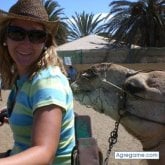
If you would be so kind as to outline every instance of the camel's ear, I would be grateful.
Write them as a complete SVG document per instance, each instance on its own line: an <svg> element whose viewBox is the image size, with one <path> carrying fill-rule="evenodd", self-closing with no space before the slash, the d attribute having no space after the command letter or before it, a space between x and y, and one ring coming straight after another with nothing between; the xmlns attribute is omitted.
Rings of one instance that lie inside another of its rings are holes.
<svg viewBox="0 0 165 165"><path fill-rule="evenodd" d="M141 72L141 70L137 71L133 70L128 70L130 71L126 74L126 78L128 78L137 74L140 72Z"/></svg>

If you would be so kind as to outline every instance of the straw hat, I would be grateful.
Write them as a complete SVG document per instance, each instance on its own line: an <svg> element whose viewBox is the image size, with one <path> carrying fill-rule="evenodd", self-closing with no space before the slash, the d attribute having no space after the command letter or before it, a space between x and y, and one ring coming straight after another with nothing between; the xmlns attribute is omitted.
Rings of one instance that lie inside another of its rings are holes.
<svg viewBox="0 0 165 165"><path fill-rule="evenodd" d="M12 19L17 19L33 21L39 23L43 24L44 25L52 32L56 32L57 30L58 25L58 21L49 21L47 12L45 8L41 2L41 0L18 0L9 10L9 12L6 12L2 10L0 10L0 24L1 24L5 21Z"/></svg>

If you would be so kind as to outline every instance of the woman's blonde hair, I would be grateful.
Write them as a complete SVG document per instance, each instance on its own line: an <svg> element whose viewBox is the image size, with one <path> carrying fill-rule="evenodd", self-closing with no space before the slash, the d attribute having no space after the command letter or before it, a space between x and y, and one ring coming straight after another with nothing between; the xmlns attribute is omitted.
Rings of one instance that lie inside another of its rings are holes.
<svg viewBox="0 0 165 165"><path fill-rule="evenodd" d="M18 72L15 63L12 59L9 53L6 45L4 45L4 43L6 40L6 27L8 26L9 22L9 21L5 22L4 21L3 26L1 23L0 30L0 70L4 87L6 88L10 88L13 83L18 75ZM36 62L35 64L32 64L31 68L28 74L29 78L31 78L35 75L36 75L39 70L48 66L59 66L61 70L65 75L66 73L62 59L59 57L56 51L56 43L53 34L49 33L48 38L45 44L46 48L47 49L44 49L40 57Z"/></svg>

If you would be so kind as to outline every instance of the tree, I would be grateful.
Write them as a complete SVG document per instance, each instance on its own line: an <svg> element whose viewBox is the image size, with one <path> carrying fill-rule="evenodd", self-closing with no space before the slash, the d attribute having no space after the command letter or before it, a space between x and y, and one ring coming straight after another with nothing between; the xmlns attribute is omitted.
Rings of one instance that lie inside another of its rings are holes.
<svg viewBox="0 0 165 165"><path fill-rule="evenodd" d="M60 6L57 1L51 0L42 0L42 2L44 5L48 14L50 22L51 21L59 21L59 24L57 32L55 36L57 44L58 45L62 45L60 44L66 43L67 39L68 32L67 29L67 25L65 21L66 17L63 17L64 13L63 12L63 8L60 8Z"/></svg>
<svg viewBox="0 0 165 165"><path fill-rule="evenodd" d="M104 19L105 18L101 18L101 14L100 14L97 16L91 13L92 14L88 14L83 11L81 14L79 14L76 12L75 11L75 16L73 16L69 19L68 20L69 30L69 34L68 38L69 40L73 40L86 36L90 34L98 34L102 32L103 30L103 28L101 24Z"/></svg>
<svg viewBox="0 0 165 165"><path fill-rule="evenodd" d="M111 39L115 39L117 43L121 42L122 41L126 43L130 46L132 44L137 44L144 47L150 47L165 46L164 42L161 38L163 34L165 37L165 23L163 17L160 13L161 9L162 11L165 4L165 0L140 0L136 2L135 1L121 0L115 0L109 4L110 8L110 12L107 18L108 22L105 26L109 35L111 36Z"/></svg>

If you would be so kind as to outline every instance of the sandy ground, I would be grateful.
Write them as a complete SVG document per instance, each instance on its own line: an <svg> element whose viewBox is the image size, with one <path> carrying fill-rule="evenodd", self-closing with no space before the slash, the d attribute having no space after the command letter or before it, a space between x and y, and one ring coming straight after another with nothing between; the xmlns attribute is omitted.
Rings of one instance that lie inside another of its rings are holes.
<svg viewBox="0 0 165 165"><path fill-rule="evenodd" d="M108 145L108 140L110 132L114 129L115 121L113 120L109 117L99 113L95 111L91 108L88 108L82 105L80 105L76 100L75 103L75 112L82 115L88 115L91 117L92 129L93 137L95 137L98 143L98 145L102 151L105 158L109 143ZM142 151L142 147L139 141L126 132L126 131L121 125L119 126L118 141L114 146L110 155L109 164L112 165L137 165L141 162L138 160L118 160L114 158L114 156L115 152L130 151ZM13 144L12 133L9 126L7 125L3 125L5 126L0 127L0 152L3 152L12 147ZM4 107L6 103L6 99L8 95L9 91L3 91L2 94L3 100L4 101L0 102L0 107Z"/></svg>

